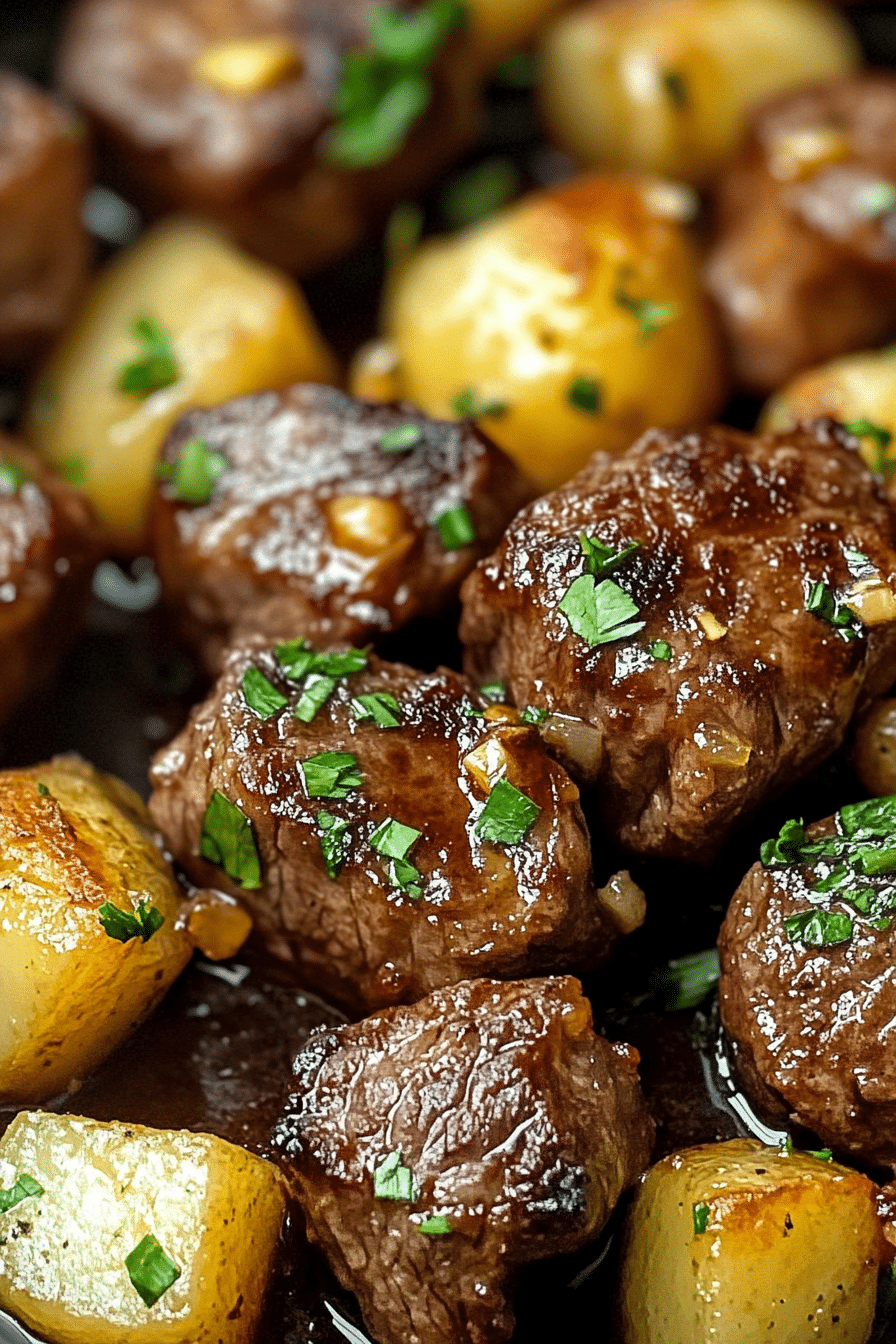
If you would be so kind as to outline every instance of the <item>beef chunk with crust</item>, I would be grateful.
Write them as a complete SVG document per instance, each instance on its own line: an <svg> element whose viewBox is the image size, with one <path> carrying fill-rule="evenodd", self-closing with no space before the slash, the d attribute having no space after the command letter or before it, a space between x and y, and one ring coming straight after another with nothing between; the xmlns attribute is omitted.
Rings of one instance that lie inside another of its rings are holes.
<svg viewBox="0 0 896 1344"><path fill-rule="evenodd" d="M428 991L482 973L504 978L569 968L585 969L605 957L618 931L611 894L594 893L589 840L573 782L545 751L537 730L485 705L459 675L443 670L426 676L354 651L363 670L339 677L339 669L318 661L319 671L288 675L273 650L259 646L231 652L221 678L207 701L195 709L186 728L155 761L150 809L174 855L199 885L222 885L223 869L198 856L203 827L216 835L216 821L203 822L216 790L250 819L261 873L225 863L228 890L245 901L271 950L293 963L299 981L352 1008L367 1009L417 999ZM245 676L261 673L280 696L280 709L263 719L246 701ZM307 724L297 718L328 668L336 673L331 696Z"/></svg>
<svg viewBox="0 0 896 1344"><path fill-rule="evenodd" d="M757 1107L810 1129L839 1154L871 1164L896 1165L896 1071L891 1038L896 1016L896 861L896 795L842 808L834 817L805 829L797 820L786 824L777 841L763 846L763 862L755 864L732 899L720 936L720 1005L723 1024L733 1045L738 1077Z"/></svg>
<svg viewBox="0 0 896 1344"><path fill-rule="evenodd" d="M353 1026L322 1031L310 1039L295 1061L295 1092L275 1133L275 1146L306 1214L309 1235L322 1246L342 1283L357 1295L366 1324L380 1344L495 1344L510 1337L515 1322L507 1294L514 1272L530 1261L572 1251L596 1236L623 1191L632 1184L649 1160L654 1130L639 1089L636 1051L594 1036L589 1005L574 979L562 978L506 983L472 980L435 993L412 1007L387 1010Z"/></svg>
<svg viewBox="0 0 896 1344"><path fill-rule="evenodd" d="M720 847L737 821L813 769L840 744L856 705L889 685L896 674L896 555L892 517L848 436L830 424L821 423L786 434L750 436L722 427L684 434L650 430L622 457L599 455L570 483L520 512L494 554L464 582L461 636L467 646L467 670L479 680L503 679L515 704L542 707L594 726L603 738L603 760L590 771L605 822L622 846L638 853L704 859Z"/></svg>
<svg viewBox="0 0 896 1344"><path fill-rule="evenodd" d="M259 631L272 640L290 638L298 628L316 643L362 640L397 629L416 615L437 615L455 599L462 578L497 541L515 512L531 495L510 459L473 427L432 420L408 405L385 406L359 401L331 388L300 384L286 390L236 399L214 409L193 411L178 421L163 450L162 461L172 475L186 445L196 438L225 460L226 468L205 506L180 501L176 482L159 483L153 505L153 531L160 574L167 597L179 614L185 636L198 643L207 665L216 671L226 642ZM470 529L443 539L436 520L458 508L466 510Z"/></svg>

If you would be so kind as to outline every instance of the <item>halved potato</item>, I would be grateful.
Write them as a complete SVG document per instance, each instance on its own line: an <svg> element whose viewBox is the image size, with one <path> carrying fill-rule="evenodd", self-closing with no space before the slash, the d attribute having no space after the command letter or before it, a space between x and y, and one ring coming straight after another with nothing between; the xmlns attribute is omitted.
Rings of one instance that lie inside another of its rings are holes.
<svg viewBox="0 0 896 1344"><path fill-rule="evenodd" d="M274 1165L215 1136L88 1120L77 1116L24 1112L15 1119L0 1143L0 1187L25 1196L0 1218L0 1306L57 1344L246 1344L253 1340L286 1209L280 1178Z"/></svg>
<svg viewBox="0 0 896 1344"><path fill-rule="evenodd" d="M154 839L155 831L141 800L126 785L71 756L36 766L0 773L0 1104L44 1101L84 1076L116 1048L156 1004L190 958L193 944L185 929L179 928L180 888Z"/></svg>
<svg viewBox="0 0 896 1344"><path fill-rule="evenodd" d="M620 1315L624 1344L761 1344L804 1344L808 1341L866 1344L874 1314L878 1270L886 1252L875 1202L876 1186L862 1174L805 1153L766 1147L757 1141L743 1139L691 1148L663 1159L642 1178L626 1226L620 1286Z"/></svg>

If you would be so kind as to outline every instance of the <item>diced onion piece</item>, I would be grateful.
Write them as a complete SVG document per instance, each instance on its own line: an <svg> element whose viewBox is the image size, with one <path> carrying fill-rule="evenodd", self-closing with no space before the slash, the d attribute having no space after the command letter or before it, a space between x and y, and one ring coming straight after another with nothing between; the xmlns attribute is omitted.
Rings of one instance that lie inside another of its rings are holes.
<svg viewBox="0 0 896 1344"><path fill-rule="evenodd" d="M598 902L605 910L613 922L622 934L627 935L642 925L646 916L646 902L645 893L634 881L627 870L622 870L612 876L604 887L598 888L595 894Z"/></svg>
<svg viewBox="0 0 896 1344"><path fill-rule="evenodd" d="M486 737L469 753L464 757L463 764L464 768L484 791L489 792L497 781L507 774L511 759L500 736L491 734Z"/></svg>
<svg viewBox="0 0 896 1344"><path fill-rule="evenodd" d="M197 891L188 905L186 915L186 929L191 940L205 956L215 961L228 959L236 954L248 937L252 929L252 918L241 904L227 894L209 889Z"/></svg>
<svg viewBox="0 0 896 1344"><path fill-rule="evenodd" d="M844 603L864 624L869 626L891 622L896 618L896 596L879 575L857 581L845 596Z"/></svg>
<svg viewBox="0 0 896 1344"><path fill-rule="evenodd" d="M715 616L706 609L699 611L696 615L696 619L710 640L715 641L724 637L728 632L728 627L721 624Z"/></svg>
<svg viewBox="0 0 896 1344"><path fill-rule="evenodd" d="M726 768L741 768L747 764L753 748L732 730L713 723L702 722L697 727L693 739L699 750L700 757L707 765Z"/></svg>
<svg viewBox="0 0 896 1344"><path fill-rule="evenodd" d="M288 38L274 35L225 40L215 44L202 52L193 65L194 78L226 94L243 97L259 93L301 73L303 66L302 55Z"/></svg>
<svg viewBox="0 0 896 1344"><path fill-rule="evenodd" d="M381 557L405 538L407 547L413 543L413 536L408 530L407 516L401 504L394 500L368 495L347 495L328 501L325 507L330 534L335 545L367 557Z"/></svg>
<svg viewBox="0 0 896 1344"><path fill-rule="evenodd" d="M852 149L849 137L843 129L834 126L821 124L814 126L801 127L788 131L775 140L770 161L770 169L773 175L780 180L794 180L810 176L824 166L846 160L852 155Z"/></svg>
<svg viewBox="0 0 896 1344"><path fill-rule="evenodd" d="M398 352L394 342L384 339L374 339L362 345L352 359L348 379L349 392L354 396L380 402L388 402L401 399L402 393Z"/></svg>
<svg viewBox="0 0 896 1344"><path fill-rule="evenodd" d="M554 712L541 729L543 741L558 757L562 763L570 762L571 772L581 779L592 781L597 778L604 753L601 730L577 717Z"/></svg>

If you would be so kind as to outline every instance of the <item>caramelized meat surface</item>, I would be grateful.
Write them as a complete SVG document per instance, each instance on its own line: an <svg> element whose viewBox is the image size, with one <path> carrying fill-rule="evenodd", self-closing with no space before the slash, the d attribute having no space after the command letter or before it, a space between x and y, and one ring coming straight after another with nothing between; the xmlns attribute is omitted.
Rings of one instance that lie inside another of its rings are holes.
<svg viewBox="0 0 896 1344"><path fill-rule="evenodd" d="M621 459L599 455L569 484L519 513L498 549L464 582L462 626L469 673L480 680L503 679L515 704L559 712L599 731L603 757L590 770L606 825L623 846L634 852L701 859L712 856L738 820L811 770L841 743L856 703L891 683L896 672L896 563L891 516L847 435L821 422L788 434L753 437L722 427L682 435L650 430ZM567 766L581 780L574 754Z"/></svg>
<svg viewBox="0 0 896 1344"><path fill-rule="evenodd" d="M597 1235L622 1192L633 1183L649 1159L654 1130L637 1083L637 1052L593 1035L590 1007L575 979L562 978L498 984L484 979L434 993L413 1007L388 1010L353 1026L322 1031L311 1038L295 1060L296 1089L274 1139L307 1217L310 1236L321 1244L342 1283L356 1293L368 1328L380 1344L495 1344L510 1337L514 1322L507 1292L514 1270L533 1260L572 1251Z"/></svg>
<svg viewBox="0 0 896 1344"><path fill-rule="evenodd" d="M298 385L286 390L236 399L214 409L193 411L179 420L161 455L173 474L186 445L197 438L227 463L207 505L197 506L179 500L176 482L157 486L152 521L159 570L168 600L179 613L184 635L198 644L208 668L217 671L226 642L257 632L272 640L292 638L298 629L318 645L340 640L358 642L399 628L416 615L436 615L449 606L476 559L488 553L529 493L513 463L471 425L434 421L407 405L387 407L357 400L329 387ZM441 536L438 519L459 509L467 531Z"/></svg>
<svg viewBox="0 0 896 1344"><path fill-rule="evenodd" d="M617 929L592 885L589 841L574 784L547 754L534 727L482 717L482 704L460 677L444 670L425 676L370 656L368 668L335 680L331 696L308 724L298 719L321 676L310 672L300 687L266 647L232 652L216 688L154 765L151 810L176 858L200 885L222 885L223 869L198 856L203 829L220 838L220 826L205 817L216 790L249 818L261 872L224 860L230 891L244 900L272 951L293 962L300 982L361 1010L418 998L435 988L481 973L502 977L595 964L607 951ZM248 667L260 672L280 694L282 707L265 720L247 703L243 680Z"/></svg>
<svg viewBox="0 0 896 1344"><path fill-rule="evenodd" d="M805 830L794 821L781 833L774 854L764 847L764 863L755 863L733 898L719 940L721 965L720 1000L722 1021L734 1047L738 1077L751 1097L762 1109L809 1128L840 1155L869 1163L896 1164L896 1071L890 1038L896 1018L896 935L893 918L896 908L894 833L896 826L896 796L843 808L836 816Z"/></svg>
<svg viewBox="0 0 896 1344"><path fill-rule="evenodd" d="M705 274L730 338L735 373L741 385L761 393L774 392L797 372L837 355L878 343L896 329L896 216L892 189L896 174L896 76L865 74L785 94L765 104L755 115L742 153L718 184L716 236Z"/></svg>
<svg viewBox="0 0 896 1344"><path fill-rule="evenodd" d="M110 180L151 214L182 208L218 219L243 246L290 270L308 270L350 248L396 201L409 197L451 163L477 133L479 106L474 74L462 40L452 39L436 59L427 114L398 152L369 167L343 168L328 163L325 150L345 54L369 47L369 26L379 0L107 0L80 0L72 8L60 52L59 73L62 86L86 114L97 135L103 167Z"/></svg>
<svg viewBox="0 0 896 1344"><path fill-rule="evenodd" d="M0 434L0 723L29 691L36 687L56 663L77 629L87 603L92 566L97 556L93 519L82 497L64 484L41 460L8 436Z"/></svg>
<svg viewBox="0 0 896 1344"><path fill-rule="evenodd" d="M86 279L89 252L87 236L81 221L82 198L87 186L88 163L84 131L71 114L43 92L10 71L0 70L0 365L26 366L65 323Z"/></svg>

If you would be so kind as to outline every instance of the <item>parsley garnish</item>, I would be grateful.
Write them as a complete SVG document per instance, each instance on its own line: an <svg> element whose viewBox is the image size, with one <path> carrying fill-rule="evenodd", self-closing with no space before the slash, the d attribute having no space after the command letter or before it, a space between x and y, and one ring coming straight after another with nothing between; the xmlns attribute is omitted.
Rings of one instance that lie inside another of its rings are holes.
<svg viewBox="0 0 896 1344"><path fill-rule="evenodd" d="M652 657L657 660L667 662L671 661L672 655L672 650L668 642L661 640L653 640L649 645L649 651Z"/></svg>
<svg viewBox="0 0 896 1344"><path fill-rule="evenodd" d="M504 777L496 782L476 823L475 834L479 840L497 844L514 845L521 842L541 811L540 807L526 795L517 789Z"/></svg>
<svg viewBox="0 0 896 1344"><path fill-rule="evenodd" d="M887 455L893 436L891 431L867 419L862 418L844 423L844 429L855 437L875 440L875 459L871 469L886 479L896 471L896 458L892 458Z"/></svg>
<svg viewBox="0 0 896 1344"><path fill-rule="evenodd" d="M369 839L370 847L387 860L386 873L390 885L399 889L413 901L422 897L421 875L418 869L407 860L407 856L423 833L392 818L388 818L374 830Z"/></svg>
<svg viewBox="0 0 896 1344"><path fill-rule="evenodd" d="M335 880L346 858L348 822L326 811L317 812L316 820L320 830L319 839L326 869L329 877Z"/></svg>
<svg viewBox="0 0 896 1344"><path fill-rule="evenodd" d="M819 1150L806 1150L807 1155L821 1161L830 1163L833 1159L832 1149L826 1148Z"/></svg>
<svg viewBox="0 0 896 1344"><path fill-rule="evenodd" d="M800 942L809 946L820 946L840 943L849 941L853 932L853 921L843 912L818 909L801 912L786 918L783 923L790 942Z"/></svg>
<svg viewBox="0 0 896 1344"><path fill-rule="evenodd" d="M0 458L0 495L6 495L11 494L18 490L28 479L27 473L18 463L8 458Z"/></svg>
<svg viewBox="0 0 896 1344"><path fill-rule="evenodd" d="M429 1235L448 1235L453 1231L452 1226L448 1217L444 1215L437 1215L417 1225L417 1230L422 1233Z"/></svg>
<svg viewBox="0 0 896 1344"><path fill-rule="evenodd" d="M50 789L43 783L39 781L37 783L37 791L39 796L44 797L50 797Z"/></svg>
<svg viewBox="0 0 896 1344"><path fill-rule="evenodd" d="M411 422L407 422L395 426L383 434L378 443L380 451L392 454L402 453L410 450L420 444L423 439L423 432L420 426Z"/></svg>
<svg viewBox="0 0 896 1344"><path fill-rule="evenodd" d="M200 856L221 867L230 878L247 890L260 888L261 884L261 865L250 819L220 791L215 789L204 816L199 847Z"/></svg>
<svg viewBox="0 0 896 1344"><path fill-rule="evenodd" d="M168 1256L156 1238L148 1233L124 1260L131 1283L148 1308L152 1307L183 1273Z"/></svg>
<svg viewBox="0 0 896 1344"><path fill-rule="evenodd" d="M142 315L135 319L132 330L145 349L143 357L125 366L118 377L117 386L119 391L133 395L143 397L172 384L178 380L180 371L170 338L150 316Z"/></svg>
<svg viewBox="0 0 896 1344"><path fill-rule="evenodd" d="M413 1202L419 1196L412 1170L403 1164L400 1151L396 1150L385 1159L374 1172L373 1177L374 1198Z"/></svg>
<svg viewBox="0 0 896 1344"><path fill-rule="evenodd" d="M529 705L524 708L520 716L522 722L536 726L540 726L544 724L550 716L548 711L542 708Z"/></svg>
<svg viewBox="0 0 896 1344"><path fill-rule="evenodd" d="M44 1194L44 1189L32 1176L25 1174L20 1174L12 1187L4 1189L0 1187L0 1213L5 1213L28 1198L38 1197Z"/></svg>
<svg viewBox="0 0 896 1344"><path fill-rule="evenodd" d="M364 670L367 666L368 656L365 650L353 648L343 652L317 652L309 648L305 640L298 639L277 647L276 654L286 676L291 680L299 680L307 674L313 672L338 679Z"/></svg>
<svg viewBox="0 0 896 1344"><path fill-rule="evenodd" d="M498 681L484 684L479 687L480 693L484 698L494 703L498 703L503 701L506 695L506 688L505 683Z"/></svg>
<svg viewBox="0 0 896 1344"><path fill-rule="evenodd" d="M681 110L686 108L689 103L689 93L686 78L680 71L667 71L663 76L663 86L670 100L677 109Z"/></svg>
<svg viewBox="0 0 896 1344"><path fill-rule="evenodd" d="M617 305L630 312L639 322L638 342L646 343L661 329L680 316L680 307L677 303L652 301L639 299L627 293L620 287L614 293L614 300Z"/></svg>
<svg viewBox="0 0 896 1344"><path fill-rule="evenodd" d="M609 578L597 585L592 574L583 574L572 582L557 607L564 615L573 631L594 647L618 640L640 632L647 622L631 619L639 614L639 609L628 594Z"/></svg>
<svg viewBox="0 0 896 1344"><path fill-rule="evenodd" d="M444 549L449 552L463 548L475 541L477 535L474 521L466 505L460 504L447 510L435 519L435 526L438 531Z"/></svg>
<svg viewBox="0 0 896 1344"><path fill-rule="evenodd" d="M299 762L299 768L307 796L340 799L346 798L351 790L361 787L363 782L356 757L351 753L328 751Z"/></svg>
<svg viewBox="0 0 896 1344"><path fill-rule="evenodd" d="M465 228L506 205L519 192L520 174L512 159L504 157L490 157L454 178L442 194L441 203L442 211L450 227L456 229Z"/></svg>
<svg viewBox="0 0 896 1344"><path fill-rule="evenodd" d="M761 845L760 856L762 864L767 867L788 865L799 861L801 851L806 842L806 834L803 821L792 819L783 824L776 839L767 841Z"/></svg>
<svg viewBox="0 0 896 1344"><path fill-rule="evenodd" d="M161 928L165 921L164 916L154 905L147 901L140 902L132 912L121 909L107 900L99 906L98 913L100 922L107 935L111 938L124 943L139 937L144 944Z"/></svg>
<svg viewBox="0 0 896 1344"><path fill-rule="evenodd" d="M395 696L387 692L372 692L353 698L350 702L350 707L357 721L362 723L373 722L379 729L390 729L400 726L400 703Z"/></svg>
<svg viewBox="0 0 896 1344"><path fill-rule="evenodd" d="M595 378L581 377L573 382L567 391L567 401L578 409L592 415L600 414L602 407L602 391L600 383Z"/></svg>
<svg viewBox="0 0 896 1344"><path fill-rule="evenodd" d="M87 473L86 464L83 457L76 455L69 455L59 461L57 465L60 474L67 483L76 484L86 479Z"/></svg>
<svg viewBox="0 0 896 1344"><path fill-rule="evenodd" d="M489 400L480 396L477 392L470 388L464 388L457 393L453 401L454 410L461 416L465 418L498 417L505 415L509 408L508 403L496 400Z"/></svg>
<svg viewBox="0 0 896 1344"><path fill-rule="evenodd" d="M653 982L657 990L663 992L665 1011L676 1011L697 1007L718 982L720 975L720 962L717 948L713 948L671 960L665 969L657 974Z"/></svg>
<svg viewBox="0 0 896 1344"><path fill-rule="evenodd" d="M710 1210L707 1204L702 1202L693 1205L693 1222L695 1235L699 1236L705 1233L707 1228Z"/></svg>
<svg viewBox="0 0 896 1344"><path fill-rule="evenodd" d="M310 723L335 690L337 685L337 678L316 674L310 674L305 681L300 697L294 710L294 716L303 722Z"/></svg>
<svg viewBox="0 0 896 1344"><path fill-rule="evenodd" d="M198 438L192 438L183 446L175 462L163 461L158 464L157 475L159 479L171 482L176 498L185 503L203 506L210 502L219 481L229 469L229 463L223 455Z"/></svg>
<svg viewBox="0 0 896 1344"><path fill-rule="evenodd" d="M597 577L604 577L624 563L632 554L640 548L640 542L636 541L626 544L619 552L583 532L579 536L579 543L585 559L586 570Z"/></svg>
<svg viewBox="0 0 896 1344"><path fill-rule="evenodd" d="M814 614L832 626L840 637L848 642L855 640L861 632L862 624L849 608L841 604L830 589L821 580L811 584L806 596L805 605L806 611Z"/></svg>
<svg viewBox="0 0 896 1344"><path fill-rule="evenodd" d="M246 668L243 678L243 690L244 698L248 706L263 719L269 719L288 704L288 700L270 681L262 672L253 666Z"/></svg>

